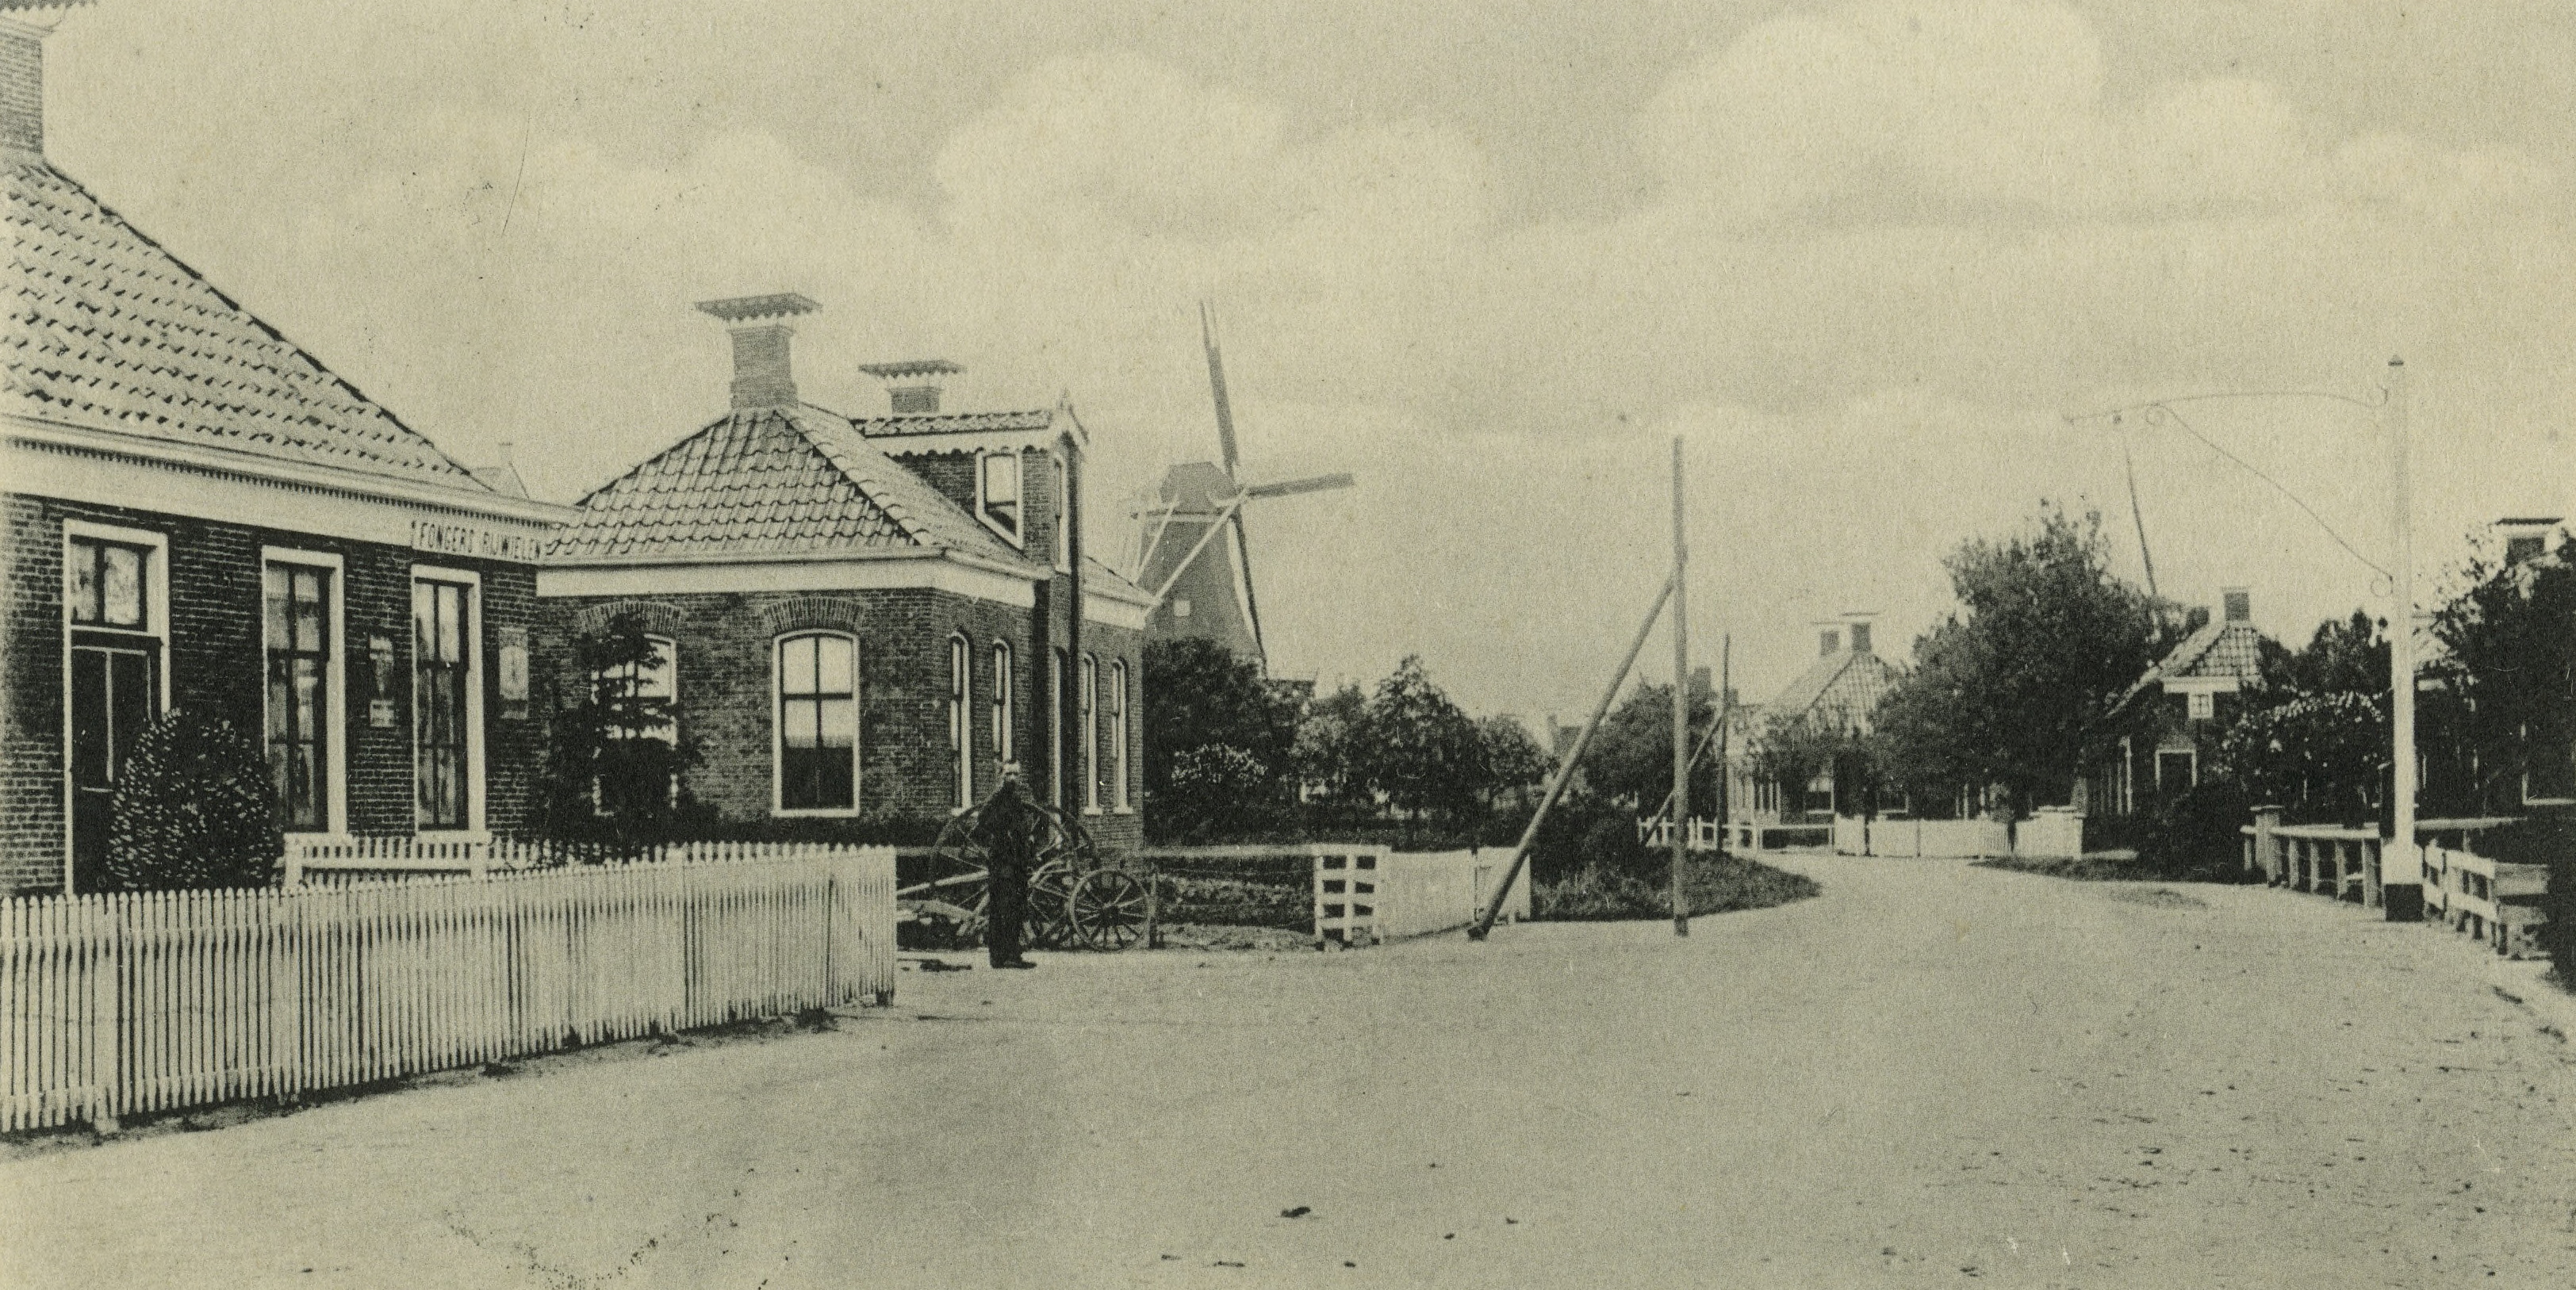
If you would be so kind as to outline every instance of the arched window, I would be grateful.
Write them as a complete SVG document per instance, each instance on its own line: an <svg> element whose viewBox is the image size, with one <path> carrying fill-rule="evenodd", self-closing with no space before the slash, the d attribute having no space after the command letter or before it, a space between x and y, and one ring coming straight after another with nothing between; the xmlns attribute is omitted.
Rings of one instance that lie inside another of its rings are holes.
<svg viewBox="0 0 2576 1290"><path fill-rule="evenodd" d="M652 661L626 664L593 674L594 692L604 704L629 695L638 700L658 700L663 723L630 731L625 725L611 725L606 732L609 738L625 738L631 733L677 746L676 676L676 642L668 637L646 636L654 654Z"/></svg>
<svg viewBox="0 0 2576 1290"><path fill-rule="evenodd" d="M995 641L990 650L991 671L990 708L991 738L997 762L1005 768L1015 763L1013 698L1013 650L1007 642Z"/></svg>
<svg viewBox="0 0 2576 1290"><path fill-rule="evenodd" d="M1109 769L1111 780L1111 801L1113 809L1123 812L1131 808L1129 781L1129 675L1126 660L1117 658L1111 664L1108 719L1110 744Z"/></svg>
<svg viewBox="0 0 2576 1290"><path fill-rule="evenodd" d="M1079 704L1081 749L1077 768L1083 784L1083 804L1086 811L1097 812L1101 805L1099 774L1099 683L1097 660L1087 652L1081 660Z"/></svg>
<svg viewBox="0 0 2576 1290"><path fill-rule="evenodd" d="M966 639L960 635L950 637L950 668L948 710L948 732L953 772L953 806L961 810L969 808L974 804L973 755L971 732L971 649Z"/></svg>
<svg viewBox="0 0 2576 1290"><path fill-rule="evenodd" d="M859 677L856 639L845 634L813 632L785 636L778 641L775 674L777 698L777 809L783 813L848 813L856 810L858 770L858 705Z"/></svg>

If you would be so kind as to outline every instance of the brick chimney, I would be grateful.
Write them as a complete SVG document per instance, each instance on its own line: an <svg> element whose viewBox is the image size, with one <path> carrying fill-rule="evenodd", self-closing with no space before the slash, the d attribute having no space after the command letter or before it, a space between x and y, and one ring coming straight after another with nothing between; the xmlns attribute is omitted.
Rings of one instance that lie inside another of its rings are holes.
<svg viewBox="0 0 2576 1290"><path fill-rule="evenodd" d="M791 405L798 401L791 360L792 329L782 320L818 310L819 304L797 293L776 294L702 302L696 308L727 323L733 340L734 376L731 386L731 406L738 411Z"/></svg>
<svg viewBox="0 0 2576 1290"><path fill-rule="evenodd" d="M0 15L0 151L43 155L42 43L50 27ZM33 6L11 5L0 7L2 13Z"/></svg>
<svg viewBox="0 0 2576 1290"><path fill-rule="evenodd" d="M962 373L962 366L944 359L924 359L882 364L862 364L860 370L887 384L890 398L890 409L893 415L927 415L940 413L944 378Z"/></svg>
<svg viewBox="0 0 2576 1290"><path fill-rule="evenodd" d="M2250 623L2250 589L2242 587L2222 588L2223 621L2228 624Z"/></svg>
<svg viewBox="0 0 2576 1290"><path fill-rule="evenodd" d="M1853 622L1848 626L1850 650L1857 654L1872 654L1872 624L1865 622Z"/></svg>
<svg viewBox="0 0 2576 1290"><path fill-rule="evenodd" d="M1837 628L1829 627L1822 630L1819 635L1819 657L1829 656L1838 652L1841 648L1841 631Z"/></svg>

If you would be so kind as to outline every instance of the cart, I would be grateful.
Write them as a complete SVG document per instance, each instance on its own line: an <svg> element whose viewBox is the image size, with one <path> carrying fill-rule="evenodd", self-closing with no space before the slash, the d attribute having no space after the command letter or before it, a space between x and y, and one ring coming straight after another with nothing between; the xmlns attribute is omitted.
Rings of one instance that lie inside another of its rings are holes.
<svg viewBox="0 0 2576 1290"><path fill-rule="evenodd" d="M1032 826L1029 854L1036 860L1030 875L1024 945L1047 949L1124 950L1145 939L1149 925L1151 899L1145 878L1102 860L1082 825L1053 808L1029 803ZM987 927L990 860L976 828L985 806L981 805L952 817L934 842L925 879L896 890L900 916L922 928L925 937L957 949L983 944Z"/></svg>

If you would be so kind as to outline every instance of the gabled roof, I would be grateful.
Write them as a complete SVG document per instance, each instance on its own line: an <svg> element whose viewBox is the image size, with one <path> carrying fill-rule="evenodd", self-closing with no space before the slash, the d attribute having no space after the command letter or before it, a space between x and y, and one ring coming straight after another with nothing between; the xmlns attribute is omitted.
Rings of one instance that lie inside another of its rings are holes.
<svg viewBox="0 0 2576 1290"><path fill-rule="evenodd" d="M950 552L1020 568L1031 563L925 482L872 445L843 417L812 405L735 410L578 501L578 516L558 531L545 556L550 562L631 564L694 559L820 557L861 553Z"/></svg>
<svg viewBox="0 0 2576 1290"><path fill-rule="evenodd" d="M2172 680L2191 678L2222 678L2250 682L2260 679L2262 634L2247 621L2213 621L2196 630L2135 682L2115 706L2124 706L2144 689Z"/></svg>
<svg viewBox="0 0 2576 1290"><path fill-rule="evenodd" d="M1793 721L1820 709L1832 710L1849 721L1865 721L1894 681L1897 669L1874 653L1845 649L1821 656L1764 709Z"/></svg>
<svg viewBox="0 0 2576 1290"><path fill-rule="evenodd" d="M491 493L472 473L231 299L68 177L38 158L21 154L2 160L8 191L10 325L0 341L6 360L5 410L18 414L151 440Z"/></svg>

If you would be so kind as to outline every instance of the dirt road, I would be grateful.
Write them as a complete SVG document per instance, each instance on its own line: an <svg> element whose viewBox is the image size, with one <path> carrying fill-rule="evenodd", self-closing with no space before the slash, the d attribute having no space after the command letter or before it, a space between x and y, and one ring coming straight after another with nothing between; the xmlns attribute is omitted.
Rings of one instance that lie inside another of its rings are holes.
<svg viewBox="0 0 2576 1290"><path fill-rule="evenodd" d="M1039 972L905 975L899 1006L820 1035L553 1069L346 1103L213 1132L117 1143L0 1164L0 1284L35 1286L1757 1286L1927 1285L2352 1287L2576 1285L2576 1052L2494 991L2457 938L2262 889L2077 884L1943 863L1797 858L1827 894L1788 908L1702 920L1686 942L1660 924L1508 927L1480 946L1449 938L1350 954L1052 957Z"/></svg>

